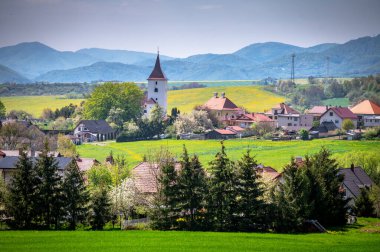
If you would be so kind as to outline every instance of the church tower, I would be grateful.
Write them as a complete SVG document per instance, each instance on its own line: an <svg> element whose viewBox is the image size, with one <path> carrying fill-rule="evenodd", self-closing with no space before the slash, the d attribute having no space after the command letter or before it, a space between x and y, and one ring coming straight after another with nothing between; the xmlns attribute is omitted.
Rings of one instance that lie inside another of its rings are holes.
<svg viewBox="0 0 380 252"><path fill-rule="evenodd" d="M167 82L168 80L162 70L160 62L159 54L158 52L154 68L150 75L148 79L148 84L147 99L144 106L144 115L148 116L152 108L157 103L163 110L165 116L167 112Z"/></svg>

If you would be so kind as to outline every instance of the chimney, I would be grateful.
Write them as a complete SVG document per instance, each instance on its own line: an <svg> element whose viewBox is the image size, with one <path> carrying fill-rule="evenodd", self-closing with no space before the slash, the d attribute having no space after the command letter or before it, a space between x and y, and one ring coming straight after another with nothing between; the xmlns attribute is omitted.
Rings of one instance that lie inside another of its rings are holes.
<svg viewBox="0 0 380 252"><path fill-rule="evenodd" d="M354 173L354 169L355 167L353 163L352 163L350 168L353 173Z"/></svg>
<svg viewBox="0 0 380 252"><path fill-rule="evenodd" d="M329 109L328 105L326 105L326 111Z"/></svg>
<svg viewBox="0 0 380 252"><path fill-rule="evenodd" d="M301 156L297 156L295 159L296 162L298 163L303 161L303 158Z"/></svg>
<svg viewBox="0 0 380 252"><path fill-rule="evenodd" d="M222 98L225 98L225 92L222 92L221 95Z"/></svg>
<svg viewBox="0 0 380 252"><path fill-rule="evenodd" d="M21 156L23 151L23 148L19 148L19 156Z"/></svg>
<svg viewBox="0 0 380 252"><path fill-rule="evenodd" d="M218 96L218 92L215 92L213 93L215 98L219 97Z"/></svg>

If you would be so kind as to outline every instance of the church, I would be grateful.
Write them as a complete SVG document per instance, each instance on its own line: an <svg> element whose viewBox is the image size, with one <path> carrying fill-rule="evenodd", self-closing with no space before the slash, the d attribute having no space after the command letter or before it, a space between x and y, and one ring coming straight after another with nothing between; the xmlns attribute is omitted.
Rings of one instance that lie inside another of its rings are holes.
<svg viewBox="0 0 380 252"><path fill-rule="evenodd" d="M144 116L149 116L151 110L157 103L163 110L165 116L167 112L167 92L168 88L167 83L168 79L167 78L162 70L160 62L159 54L158 52L154 68L150 75L148 79L148 84L147 95L146 99L144 103Z"/></svg>

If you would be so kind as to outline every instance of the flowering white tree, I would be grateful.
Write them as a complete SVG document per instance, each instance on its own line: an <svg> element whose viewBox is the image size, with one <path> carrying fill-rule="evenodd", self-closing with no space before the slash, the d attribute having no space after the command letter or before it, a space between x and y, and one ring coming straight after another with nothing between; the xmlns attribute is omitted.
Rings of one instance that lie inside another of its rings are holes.
<svg viewBox="0 0 380 252"><path fill-rule="evenodd" d="M112 210L114 214L120 214L126 219L135 213L137 208L147 205L147 202L144 196L138 189L135 184L134 180L131 178L127 178L122 181L120 185L113 187L111 191L111 196Z"/></svg>
<svg viewBox="0 0 380 252"><path fill-rule="evenodd" d="M213 129L212 121L209 119L208 114L206 111L200 111L194 110L189 114L180 114L174 124L176 131L177 134L189 133L198 132L203 132L209 129Z"/></svg>

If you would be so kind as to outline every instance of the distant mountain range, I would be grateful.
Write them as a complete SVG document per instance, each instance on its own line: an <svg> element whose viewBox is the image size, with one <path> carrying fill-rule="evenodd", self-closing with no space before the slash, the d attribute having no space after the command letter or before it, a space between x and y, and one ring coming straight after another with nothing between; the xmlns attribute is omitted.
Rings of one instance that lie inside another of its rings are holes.
<svg viewBox="0 0 380 252"><path fill-rule="evenodd" d="M289 78L291 65L291 54L295 53L295 77L326 76L327 72L327 58L329 58L329 75L334 76L341 76L352 77L380 73L380 35L373 37L365 37L349 41L343 44L328 43L306 48L276 42L258 43L250 45L230 54L205 54L195 55L185 58L174 58L161 55L161 64L168 78L172 80L225 80L275 78ZM35 82L82 82L105 81L145 81L155 61L156 54L150 53L121 50L111 50L95 48L82 49L75 52L59 51L38 42L31 42L0 48L0 82L30 83Z"/></svg>

